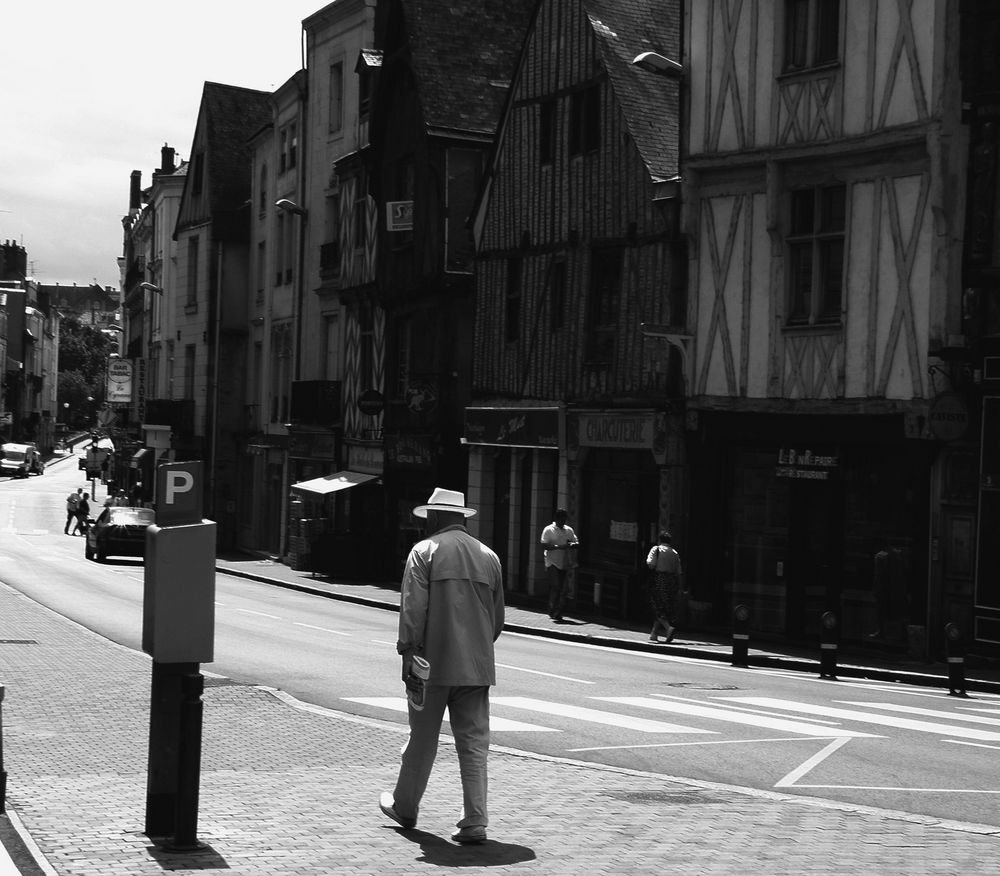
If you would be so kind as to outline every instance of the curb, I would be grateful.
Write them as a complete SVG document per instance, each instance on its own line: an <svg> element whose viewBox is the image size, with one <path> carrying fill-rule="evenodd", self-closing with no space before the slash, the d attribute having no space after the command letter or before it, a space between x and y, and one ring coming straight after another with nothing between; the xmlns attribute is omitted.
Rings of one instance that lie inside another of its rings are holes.
<svg viewBox="0 0 1000 876"><path fill-rule="evenodd" d="M727 652L687 646L653 645L608 637L595 636L505 622L504 631L559 640L653 654L665 654L721 663L730 663L732 658ZM948 677L931 673L844 664L837 667L838 676L948 689ZM336 593L299 583L217 566L216 572L301 592L369 607L398 612L398 605L351 594ZM747 667L770 668L820 675L821 663L817 660L766 654L750 654L747 659ZM967 691L1000 694L1000 681L966 678L965 687Z"/></svg>

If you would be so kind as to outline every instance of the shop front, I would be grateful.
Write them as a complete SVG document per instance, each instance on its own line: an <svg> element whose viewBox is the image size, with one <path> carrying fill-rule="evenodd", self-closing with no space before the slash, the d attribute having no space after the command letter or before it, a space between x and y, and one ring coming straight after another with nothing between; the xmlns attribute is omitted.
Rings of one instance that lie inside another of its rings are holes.
<svg viewBox="0 0 1000 876"><path fill-rule="evenodd" d="M344 443L346 469L312 476L291 484L289 554L295 566L342 580L373 580L382 577L383 570L380 559L384 554L382 463L381 446Z"/></svg>
<svg viewBox="0 0 1000 876"><path fill-rule="evenodd" d="M575 610L604 617L644 622L650 619L647 571L644 560L660 529L669 528L683 560L688 536L683 514L685 494L681 413L647 410L591 411L572 411L567 415L570 520L580 538L579 565L575 575Z"/></svg>
<svg viewBox="0 0 1000 876"><path fill-rule="evenodd" d="M818 641L823 613L834 612L841 640L905 648L924 635L927 611L928 541L930 486L936 448L930 441L906 440L903 415L869 416L796 416L700 412L691 444L692 482L692 523L697 531L688 564L692 598L711 606L711 620L725 628L736 605L749 607L751 634L765 639L804 642Z"/></svg>
<svg viewBox="0 0 1000 876"><path fill-rule="evenodd" d="M556 508L566 505L565 467L560 477L560 449L564 444L563 412L559 407L482 407L466 407L463 441L469 448L468 476L469 500L479 513L469 522L480 538L496 551L503 565L505 586L511 594L520 594L527 600L543 600L547 591L539 539L542 528L551 521Z"/></svg>

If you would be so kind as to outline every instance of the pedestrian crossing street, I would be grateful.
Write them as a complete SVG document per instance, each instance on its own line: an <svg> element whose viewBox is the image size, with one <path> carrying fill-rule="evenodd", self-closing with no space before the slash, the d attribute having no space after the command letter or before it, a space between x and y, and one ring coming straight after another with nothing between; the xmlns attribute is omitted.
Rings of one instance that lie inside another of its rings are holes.
<svg viewBox="0 0 1000 876"><path fill-rule="evenodd" d="M491 729L494 733L519 732L546 733L565 732L568 718L571 726L597 724L649 737L704 737L721 735L737 726L810 739L880 738L899 730L929 734L1000 750L1000 702L974 702L946 709L844 699L824 705L771 697L729 695L705 700L657 693L650 696L586 696L587 706L519 696L491 696ZM406 697L359 697L343 699L382 710L406 713Z"/></svg>

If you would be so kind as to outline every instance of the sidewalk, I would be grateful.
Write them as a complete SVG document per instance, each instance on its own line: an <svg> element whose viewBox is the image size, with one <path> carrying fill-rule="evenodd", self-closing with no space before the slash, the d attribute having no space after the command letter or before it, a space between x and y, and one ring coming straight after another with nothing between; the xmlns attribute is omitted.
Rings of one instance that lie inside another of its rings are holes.
<svg viewBox="0 0 1000 876"><path fill-rule="evenodd" d="M146 655L117 646L0 584L0 679L6 687L3 715L4 766L8 773L7 800L11 821L25 832L40 864L39 873L138 876L220 870L236 875L408 874L458 868L464 873L602 874L643 873L736 874L751 868L767 874L876 872L880 874L988 872L1000 854L1000 829L947 823L934 819L608 767L496 748L491 756L491 841L480 847L458 847L449 841L461 795L456 759L450 745L442 746L416 831L398 832L377 810L378 792L392 786L406 729L399 725L310 707L270 689L208 677L206 684L198 835L208 847L200 853L168 853L143 835L150 671ZM256 566L287 585L337 587L279 567ZM340 595L367 599L369 585L338 585L354 589ZM512 625L529 624L530 613L512 609ZM595 632L625 636L624 632L595 627Z"/></svg>
<svg viewBox="0 0 1000 876"><path fill-rule="evenodd" d="M669 654L730 663L732 658L732 640L703 633L689 635L681 629L671 645L649 643L648 629L573 616L571 609L562 623L552 621L545 612L507 604L505 630L632 650ZM295 570L281 563L238 554L217 557L216 567L218 571L262 582L390 610L399 610L399 583L335 581L321 574ZM838 659L838 676L860 677L934 686L948 689L948 666L943 663L929 663L874 649L845 649ZM749 665L777 667L819 674L819 648L812 652L799 648L770 645L766 648L755 647L752 641L749 650ZM1000 665L970 659L966 669L966 686L969 691L1000 693Z"/></svg>

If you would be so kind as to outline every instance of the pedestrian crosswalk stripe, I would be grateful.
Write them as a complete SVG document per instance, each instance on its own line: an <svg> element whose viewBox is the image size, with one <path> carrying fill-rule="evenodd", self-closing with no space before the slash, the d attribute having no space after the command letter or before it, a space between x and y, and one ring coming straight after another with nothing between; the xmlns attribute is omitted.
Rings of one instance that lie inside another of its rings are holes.
<svg viewBox="0 0 1000 876"><path fill-rule="evenodd" d="M934 710L887 703L873 703L850 701L837 701L847 705L866 707L907 714L951 720L957 720L970 723L982 724L1000 728L1000 713L993 713L999 716L995 718L984 717L938 710Z"/></svg>
<svg viewBox="0 0 1000 876"><path fill-rule="evenodd" d="M592 709L522 697L491 697L491 704L571 718L581 721L617 727L647 733L677 733L714 734L718 731L708 730Z"/></svg>
<svg viewBox="0 0 1000 876"><path fill-rule="evenodd" d="M560 732L555 728L546 727L498 717L491 714L490 721L491 731L545 732ZM406 697L373 697L363 698L342 698L347 701L387 709L398 712L406 713L408 709Z"/></svg>
<svg viewBox="0 0 1000 876"><path fill-rule="evenodd" d="M742 703L815 715L857 721L903 729L988 742L1000 742L1000 733L987 731L963 726L904 718L894 715L822 706L769 697L724 697L724 701Z"/></svg>
<svg viewBox="0 0 1000 876"><path fill-rule="evenodd" d="M813 738L822 737L855 737L876 738L873 734L775 717L771 717L732 710L724 708L700 705L667 697L662 699L646 697L598 697L603 701L690 716L707 718L779 731L800 734Z"/></svg>

